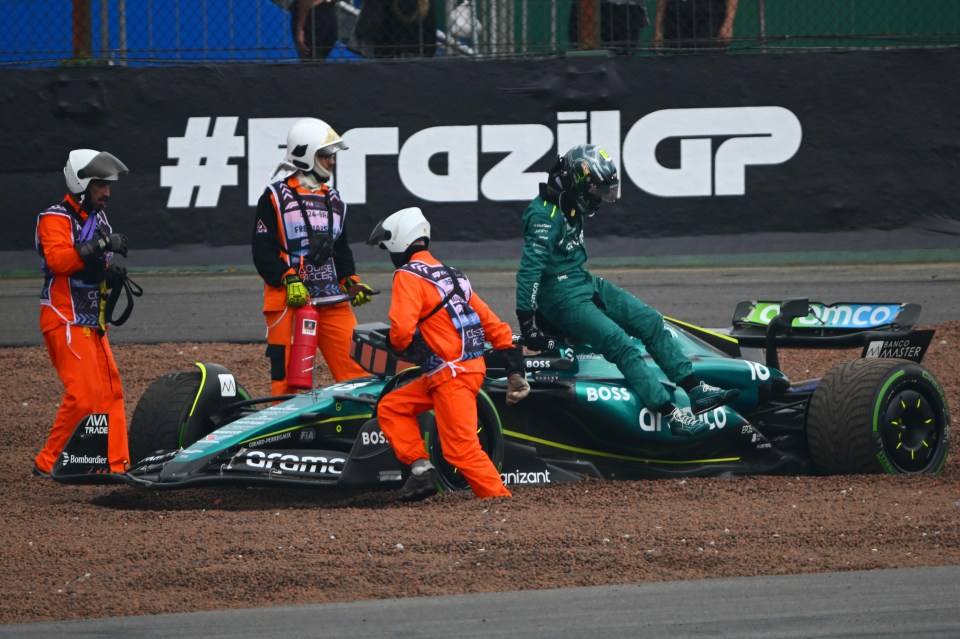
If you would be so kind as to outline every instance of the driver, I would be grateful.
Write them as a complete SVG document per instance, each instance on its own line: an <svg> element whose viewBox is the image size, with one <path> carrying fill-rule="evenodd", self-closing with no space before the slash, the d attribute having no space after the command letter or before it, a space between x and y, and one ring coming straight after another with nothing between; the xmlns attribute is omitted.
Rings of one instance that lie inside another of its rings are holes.
<svg viewBox="0 0 960 639"><path fill-rule="evenodd" d="M122 285L125 268L112 264L115 253L127 257L128 237L113 230L105 212L113 184L128 168L112 154L89 149L77 149L70 152L63 171L68 192L61 202L39 213L34 241L42 260L44 283L41 292L40 328L51 361L64 387L64 394L46 444L35 459L34 476L47 476L80 420L92 413L107 413L108 462L112 472L124 472L129 461L127 427L121 381L107 336L108 323L105 316L107 289Z"/></svg>
<svg viewBox="0 0 960 639"><path fill-rule="evenodd" d="M404 501L417 501L437 493L437 472L429 459L416 416L429 410L434 410L444 459L460 471L477 497L510 497L498 470L481 447L478 437L477 396L485 377L486 367L483 355L486 339L506 357L508 381L506 403L510 406L526 397L530 389L525 377L522 349L514 347L511 327L501 320L473 290L469 281L459 270L441 263L429 252L430 226L418 207L400 210L382 220L371 233L368 243L388 250L395 268L391 303L389 341L392 349L404 352L423 369L421 376L385 395L378 404L377 413L381 428L400 462L410 465L411 473L397 495Z"/></svg>
<svg viewBox="0 0 960 639"><path fill-rule="evenodd" d="M540 183L540 194L530 202L522 217L524 244L517 276L516 311L526 345L533 350L546 350L548 338L535 322L544 320L564 334L573 335L599 349L606 359L615 364L646 406L665 416L665 424L676 436L696 436L710 426L697 415L730 402L739 395L739 390L725 390L707 384L696 377L691 363L677 346L660 313L631 294L591 273L585 267L587 257L583 229L585 217L592 217L599 209L602 202L614 202L618 196L619 182L616 164L600 146L579 144L560 156L549 172L547 183ZM631 337L639 338L660 369L687 393L692 409L676 407L670 394L647 365Z"/></svg>
<svg viewBox="0 0 960 639"><path fill-rule="evenodd" d="M311 301L318 303L319 319L317 330L318 346L336 382L368 375L350 356L353 329L358 323L351 305L360 306L370 301L373 290L356 276L353 254L348 243L345 222L347 207L336 190L328 184L336 163L336 153L347 148L340 136L326 122L313 118L296 120L288 132L286 157L276 170L294 171L291 175L268 186L258 201L252 241L253 262L264 283L263 311L267 328L267 356L270 362L271 391L274 396L295 392L286 381L295 309Z"/></svg>

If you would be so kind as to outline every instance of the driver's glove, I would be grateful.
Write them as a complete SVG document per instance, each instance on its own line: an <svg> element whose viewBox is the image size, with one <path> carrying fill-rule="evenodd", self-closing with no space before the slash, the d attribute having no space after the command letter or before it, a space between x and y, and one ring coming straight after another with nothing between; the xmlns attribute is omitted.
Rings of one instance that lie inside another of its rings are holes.
<svg viewBox="0 0 960 639"><path fill-rule="evenodd" d="M519 323L520 332L524 340L524 345L531 350L536 351L543 351L550 348L550 340L544 333L537 328L534 322L535 311L517 310L516 312Z"/></svg>
<svg viewBox="0 0 960 639"><path fill-rule="evenodd" d="M292 274L283 277L283 283L286 287L286 302L289 307L300 307L306 305L308 298L308 292L306 287L298 275Z"/></svg>

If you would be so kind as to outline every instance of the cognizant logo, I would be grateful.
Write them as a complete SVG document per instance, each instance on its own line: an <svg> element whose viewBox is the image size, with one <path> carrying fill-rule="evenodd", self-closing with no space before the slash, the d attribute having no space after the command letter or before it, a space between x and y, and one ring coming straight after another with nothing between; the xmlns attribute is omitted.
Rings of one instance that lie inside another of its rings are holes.
<svg viewBox="0 0 960 639"><path fill-rule="evenodd" d="M431 127L414 132L401 142L400 127L360 127L345 131L342 136L350 148L337 154L336 185L347 204L366 204L369 185L376 181L368 170L371 158L395 157L397 176L412 196L431 202L477 202L482 197L491 201L525 201L536 191L545 174L529 170L543 158L582 143L598 144L606 150L621 169L621 176L649 194L665 197L745 196L747 167L782 164L792 158L800 147L803 129L793 112L778 106L677 109L655 111L637 120L622 139L621 111L558 111L554 128L540 123L455 125ZM239 166L232 161L247 157L247 200L253 207L284 156L287 130L297 118L248 118L246 137L236 133L240 118L230 117L189 117L184 135L167 138L167 157L175 163L160 168L160 186L170 188L167 208L212 207L218 204L221 189L239 186ZM664 166L658 159L658 146L679 143L679 166ZM481 155L497 155L501 159L481 174Z"/></svg>

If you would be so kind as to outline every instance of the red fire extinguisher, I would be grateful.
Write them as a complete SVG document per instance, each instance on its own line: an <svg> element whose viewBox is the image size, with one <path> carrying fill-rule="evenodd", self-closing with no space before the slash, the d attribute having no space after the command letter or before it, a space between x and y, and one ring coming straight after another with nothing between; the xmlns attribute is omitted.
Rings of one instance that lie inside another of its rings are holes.
<svg viewBox="0 0 960 639"><path fill-rule="evenodd" d="M319 314L316 308L310 303L297 309L294 315L292 338L287 374L287 382L290 387L305 389L311 389L313 385L314 360L317 348L317 335Z"/></svg>

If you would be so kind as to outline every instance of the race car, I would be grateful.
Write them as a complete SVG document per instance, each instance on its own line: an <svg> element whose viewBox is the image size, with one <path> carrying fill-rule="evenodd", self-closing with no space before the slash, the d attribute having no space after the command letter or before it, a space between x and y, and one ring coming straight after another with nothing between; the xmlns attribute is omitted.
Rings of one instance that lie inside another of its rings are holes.
<svg viewBox="0 0 960 639"><path fill-rule="evenodd" d="M487 377L478 398L478 438L508 486L578 481L586 476L607 480L763 474L940 473L947 457L950 417L944 389L921 363L934 331L915 329L921 306L914 304L843 303L824 304L799 298L782 301L746 301L738 303L730 329L707 329L666 317L668 329L692 362L698 377L711 385L741 390L734 402L703 415L711 428L693 437L673 435L658 412L644 405L616 367L590 346L560 335L550 351L524 356L531 395L513 407L505 405L506 373L497 352L486 352ZM139 400L128 431L132 465L126 473L109 473L103 413L82 420L53 469L52 478L63 483L120 483L148 489L171 489L215 485L297 486L363 489L399 487L409 470L396 459L377 422L377 406L382 396L419 375L421 370L389 350L386 324L376 323L356 327L351 356L371 375L283 397L252 398L231 371L215 363L198 363L195 370L169 373L152 382ZM779 348L860 349L860 357L836 366L821 378L792 381L779 369ZM442 490L468 488L458 469L444 462L434 416L429 412L418 416L430 459L439 470ZM676 406L690 406L685 394L660 375Z"/></svg>

